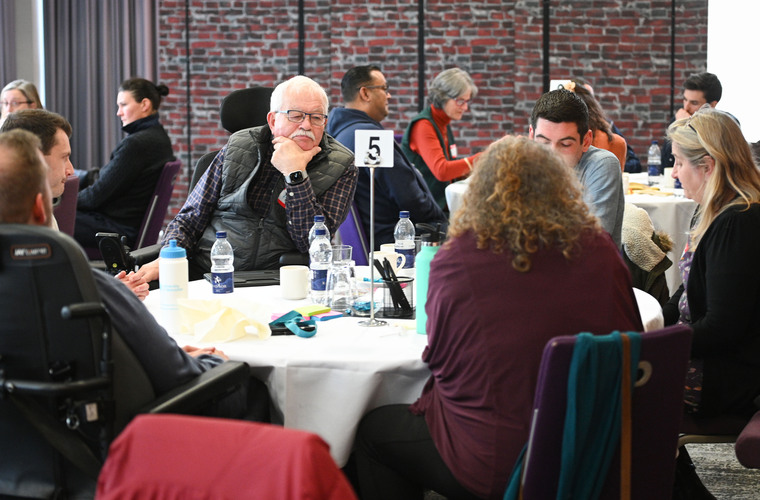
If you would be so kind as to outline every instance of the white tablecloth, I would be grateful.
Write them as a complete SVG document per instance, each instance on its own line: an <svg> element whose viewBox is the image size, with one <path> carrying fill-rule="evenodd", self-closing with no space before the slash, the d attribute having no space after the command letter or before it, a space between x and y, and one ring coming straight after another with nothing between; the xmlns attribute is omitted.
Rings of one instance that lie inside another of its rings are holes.
<svg viewBox="0 0 760 500"><path fill-rule="evenodd" d="M665 273L669 290L671 294L679 287L682 281L678 267L678 263L686 244L691 219L696 208L696 202L685 197L669 196L655 196L643 194L626 195L626 202L631 203L647 211L656 230L665 231L672 239L674 244L673 250L667 254L673 264Z"/></svg>
<svg viewBox="0 0 760 500"><path fill-rule="evenodd" d="M275 409L275 419L287 427L305 430L319 434L330 446L332 455L339 466L345 465L350 453L359 421L367 412L382 405L414 402L420 394L430 372L420 358L428 337L416 333L413 320L388 320L388 327L363 327L358 324L361 318L346 317L319 323L317 334L310 339L291 336L273 336L263 340L250 337L215 345L234 360L247 362L251 367L253 375L267 384ZM308 300L281 300L278 286L237 288L230 297L243 298L271 307L272 312L285 313L297 307L309 304ZM658 302L645 292L634 289L646 330L662 327L662 315ZM190 283L190 299L220 298L212 294L210 284L203 280ZM146 299L145 304L161 323L160 290L154 290ZM178 345L207 346L188 335L174 335Z"/></svg>
<svg viewBox="0 0 760 500"><path fill-rule="evenodd" d="M462 198L468 186L469 178L450 184L445 188L445 194L447 203L451 214L452 214L458 209L461 204Z"/></svg>
<svg viewBox="0 0 760 500"><path fill-rule="evenodd" d="M339 466L345 465L351 450L357 426L364 414L379 406L397 403L413 403L419 396L430 372L420 357L428 339L416 333L413 320L387 320L389 325L381 327L362 327L358 325L360 318L341 318L319 323L315 337L274 336L262 341L251 337L215 345L234 360L247 362L252 367L252 374L267 384L275 409L274 419L287 427L316 432L330 445L332 455ZM272 312L284 313L311 302L307 300L281 300L279 286L237 288L233 295L271 306ZM190 283L190 299L220 298L212 294L210 284L203 280ZM160 322L160 290L150 293L145 303ZM189 335L174 335L178 345L206 346Z"/></svg>

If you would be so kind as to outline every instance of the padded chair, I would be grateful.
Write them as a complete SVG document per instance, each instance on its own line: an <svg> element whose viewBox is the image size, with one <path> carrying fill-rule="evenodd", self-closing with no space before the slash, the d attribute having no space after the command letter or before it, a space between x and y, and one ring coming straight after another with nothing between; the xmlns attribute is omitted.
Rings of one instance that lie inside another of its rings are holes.
<svg viewBox="0 0 760 500"><path fill-rule="evenodd" d="M171 160L165 164L159 177L134 242L134 249L138 249L156 244L160 232L162 228L171 199L177 174L181 166L181 160ZM92 260L102 259L100 249L84 247L88 257Z"/></svg>
<svg viewBox="0 0 760 500"><path fill-rule="evenodd" d="M181 166L181 160L174 160L166 163L162 171L157 183L148 208L144 217L135 242L135 248L137 249L154 244L158 241L158 237L170 203L177 174Z"/></svg>
<svg viewBox="0 0 760 500"><path fill-rule="evenodd" d="M220 120L223 127L231 134L244 129L267 124L267 117L270 107L271 95L273 91L272 87L255 86L249 88L234 90L223 99L220 108ZM219 150L215 150L205 154L197 161L190 183L189 188L192 191L200 178L207 169Z"/></svg>
<svg viewBox="0 0 760 500"><path fill-rule="evenodd" d="M108 313L102 303L88 263L80 246L66 234L43 227L24 225L0 224L0 304L3 320L0 329L0 439L4 456L0 470L0 494L35 498L90 497L94 494L96 479L111 440L137 412L203 412L211 401L247 384L251 372L245 363L226 362L157 399L150 382L142 367L115 327L111 327Z"/></svg>
<svg viewBox="0 0 760 500"><path fill-rule="evenodd" d="M58 224L59 230L73 237L76 218L76 210L79 186L79 176L72 175L67 178L64 185L64 191L57 205L53 209L54 216Z"/></svg>
<svg viewBox="0 0 760 500"><path fill-rule="evenodd" d="M678 428L682 413L684 385L689 355L691 332L687 326L680 325L641 334L641 349L639 361L639 376L631 397L632 434L630 499L670 498L672 494ZM543 354L534 402L534 417L522 472L523 496L526 500L533 499L556 498L560 473L564 421L567 405L567 382L576 336L564 336L552 339L547 345ZM607 476L598 479L604 482L600 498L606 499L621 498L620 481L620 453L618 449L611 462Z"/></svg>
<svg viewBox="0 0 760 500"><path fill-rule="evenodd" d="M367 266L369 261L368 257L370 249L359 214L355 201L352 201L349 212L345 220L341 225L338 230L342 243L353 246L353 259L358 266Z"/></svg>
<svg viewBox="0 0 760 500"><path fill-rule="evenodd" d="M760 469L760 412L759 410L745 426L737 438L735 446L735 450L737 458L742 465L748 468Z"/></svg>
<svg viewBox="0 0 760 500"><path fill-rule="evenodd" d="M328 446L317 434L265 424L228 420L170 415L143 415L136 418L114 442L99 478L96 499L113 500L127 498L159 498L166 500L192 498L196 500L230 498L273 500L299 500L303 499L348 500L356 498L350 485L331 457Z"/></svg>

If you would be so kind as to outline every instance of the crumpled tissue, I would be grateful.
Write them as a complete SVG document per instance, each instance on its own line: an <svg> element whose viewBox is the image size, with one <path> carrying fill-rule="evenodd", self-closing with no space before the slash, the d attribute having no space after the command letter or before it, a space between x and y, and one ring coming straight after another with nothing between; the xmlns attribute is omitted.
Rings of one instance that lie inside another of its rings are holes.
<svg viewBox="0 0 760 500"><path fill-rule="evenodd" d="M268 324L272 309L261 304L243 299L231 297L226 297L222 299L203 300L195 299L178 299L181 320L180 333L192 335L199 342L215 343L228 342L239 339L247 335L251 335L261 339L267 338L272 334Z"/></svg>

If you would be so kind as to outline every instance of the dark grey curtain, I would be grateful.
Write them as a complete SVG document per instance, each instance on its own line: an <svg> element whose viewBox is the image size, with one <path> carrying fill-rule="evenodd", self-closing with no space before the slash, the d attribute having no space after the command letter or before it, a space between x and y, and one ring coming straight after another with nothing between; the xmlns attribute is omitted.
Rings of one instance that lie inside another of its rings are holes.
<svg viewBox="0 0 760 500"><path fill-rule="evenodd" d="M47 108L63 115L72 123L72 161L76 169L88 169L101 166L107 162L111 152L122 138L121 123L117 116L116 97L120 83L127 78L138 76L157 82L157 0L44 0L44 28L45 80L47 91Z"/></svg>
<svg viewBox="0 0 760 500"><path fill-rule="evenodd" d="M2 54L0 57L0 89L9 82L16 79L16 55L15 50L8 50L8 48L15 48L16 44L15 39L15 2L3 1L0 4L0 42L3 48Z"/></svg>

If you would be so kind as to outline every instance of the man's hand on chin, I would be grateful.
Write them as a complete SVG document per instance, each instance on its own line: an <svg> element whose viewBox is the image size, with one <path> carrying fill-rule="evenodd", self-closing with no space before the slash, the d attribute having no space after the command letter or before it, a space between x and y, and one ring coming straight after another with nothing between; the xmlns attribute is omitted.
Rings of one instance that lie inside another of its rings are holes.
<svg viewBox="0 0 760 500"><path fill-rule="evenodd" d="M287 137L282 136L273 139L274 151L271 160L272 165L283 174L298 170L304 170L313 157L321 151L321 147L315 145L311 149L305 150L295 141Z"/></svg>

